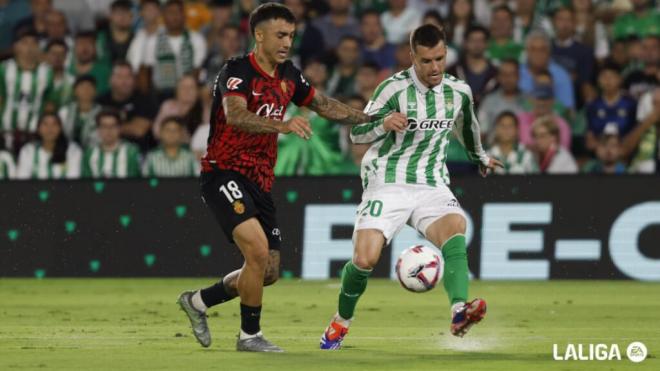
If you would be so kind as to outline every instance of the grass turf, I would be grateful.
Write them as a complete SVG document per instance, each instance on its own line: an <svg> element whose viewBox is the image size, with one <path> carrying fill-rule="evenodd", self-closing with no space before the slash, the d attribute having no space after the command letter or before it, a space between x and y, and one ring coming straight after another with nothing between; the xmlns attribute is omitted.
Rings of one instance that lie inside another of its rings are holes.
<svg viewBox="0 0 660 371"><path fill-rule="evenodd" d="M24 369L97 370L153 369L164 370L298 370L465 370L660 370L660 284L618 281L484 282L472 282L469 294L486 298L489 305L488 317L461 340L448 334L449 317L447 300L441 286L426 294L409 294L392 281L371 279L367 291L359 303L354 324L342 350L338 352L318 351L318 339L336 307L338 281L307 282L296 280L284 280L266 289L262 326L265 336L288 352L281 354L247 354L234 351L239 321L237 299L212 309L209 320L214 342L209 349L202 349L193 338L186 319L174 301L180 291L213 283L207 279L0 279L0 370ZM561 355L568 343L617 343L621 349L622 361L553 361L552 344L558 342ZM639 365L626 359L626 346L633 341L643 341L651 356Z"/></svg>

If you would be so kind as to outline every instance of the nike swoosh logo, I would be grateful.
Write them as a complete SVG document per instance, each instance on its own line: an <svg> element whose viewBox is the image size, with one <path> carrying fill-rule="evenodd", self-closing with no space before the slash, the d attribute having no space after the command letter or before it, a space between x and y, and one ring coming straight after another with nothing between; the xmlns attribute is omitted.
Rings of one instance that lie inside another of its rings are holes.
<svg viewBox="0 0 660 371"><path fill-rule="evenodd" d="M253 90L252 93L252 95L257 96L263 95L263 93L258 93Z"/></svg>

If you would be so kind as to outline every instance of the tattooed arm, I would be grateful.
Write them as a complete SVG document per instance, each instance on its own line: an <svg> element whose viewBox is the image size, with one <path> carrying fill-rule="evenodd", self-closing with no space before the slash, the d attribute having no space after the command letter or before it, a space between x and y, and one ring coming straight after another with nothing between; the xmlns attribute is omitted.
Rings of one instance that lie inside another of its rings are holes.
<svg viewBox="0 0 660 371"><path fill-rule="evenodd" d="M253 133L280 133L287 134L292 132L297 135L307 140L311 134L311 128L306 120L300 117L295 117L285 122L270 119L258 115L252 112L247 109L247 103L245 99L237 96L227 96L223 98L223 105L228 125L233 125L246 132Z"/></svg>
<svg viewBox="0 0 660 371"><path fill-rule="evenodd" d="M360 111L338 101L338 100L325 96L324 94L317 90L314 95L314 97L309 105L310 109L316 112L321 116L325 118L342 124L355 125L372 121L376 119Z"/></svg>

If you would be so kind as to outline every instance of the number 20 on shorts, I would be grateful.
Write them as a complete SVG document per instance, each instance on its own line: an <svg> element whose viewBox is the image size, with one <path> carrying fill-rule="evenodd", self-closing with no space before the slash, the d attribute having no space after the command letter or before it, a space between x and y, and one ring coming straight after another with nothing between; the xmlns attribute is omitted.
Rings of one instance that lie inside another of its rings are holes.
<svg viewBox="0 0 660 371"><path fill-rule="evenodd" d="M366 205L360 212L361 216L365 216L368 214L372 216L373 217L379 217L381 214L383 205L382 201L378 200L368 200Z"/></svg>

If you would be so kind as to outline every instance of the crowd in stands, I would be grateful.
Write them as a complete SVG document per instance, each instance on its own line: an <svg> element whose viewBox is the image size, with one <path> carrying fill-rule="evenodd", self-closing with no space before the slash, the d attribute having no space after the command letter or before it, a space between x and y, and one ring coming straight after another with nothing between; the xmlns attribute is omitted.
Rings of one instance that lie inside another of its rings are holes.
<svg viewBox="0 0 660 371"><path fill-rule="evenodd" d="M283 0L298 20L290 57L316 89L362 110L382 80L412 65L408 35L419 24L433 23L447 33L446 72L468 83L473 92L485 150L505 164L498 174L550 173L660 174L660 10L655 0ZM210 128L211 87L225 60L249 52L253 46L248 30L248 16L261 0L0 0L0 180L153 177L196 177ZM315 134L307 141L291 135L280 138L276 175L358 175L361 157L369 146L350 144L347 127L326 120L306 108L291 105L286 116L299 115L308 118ZM476 172L459 143L453 139L447 152L452 174Z"/></svg>

